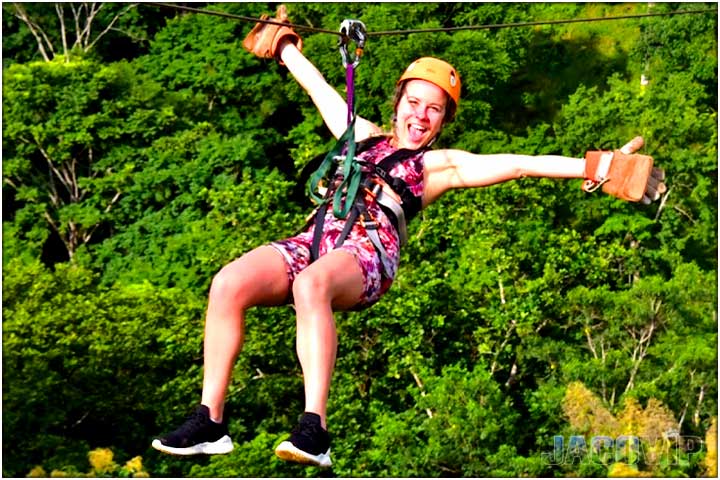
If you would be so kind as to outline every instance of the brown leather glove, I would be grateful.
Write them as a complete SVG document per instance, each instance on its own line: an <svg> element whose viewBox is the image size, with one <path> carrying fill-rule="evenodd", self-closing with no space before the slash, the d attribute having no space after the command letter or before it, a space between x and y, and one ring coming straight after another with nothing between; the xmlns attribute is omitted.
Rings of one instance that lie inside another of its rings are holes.
<svg viewBox="0 0 720 480"><path fill-rule="evenodd" d="M588 151L585 156L586 160L584 190L590 192L602 185L602 190L606 193L625 200L647 204L657 199L667 190L663 181L665 177L664 171L653 166L653 158L646 155L635 154L644 144L642 137L635 137L633 140L618 150L612 151Z"/></svg>
<svg viewBox="0 0 720 480"><path fill-rule="evenodd" d="M279 57L278 49L284 39L287 39L294 43L299 50L302 51L302 40L299 36L292 28L280 25L258 22L246 37L243 42L243 47L250 52L261 58L274 58L282 64L283 64ZM288 18L285 5L279 5L276 16L273 20L279 22L288 23ZM262 15L260 20L267 20L269 15Z"/></svg>

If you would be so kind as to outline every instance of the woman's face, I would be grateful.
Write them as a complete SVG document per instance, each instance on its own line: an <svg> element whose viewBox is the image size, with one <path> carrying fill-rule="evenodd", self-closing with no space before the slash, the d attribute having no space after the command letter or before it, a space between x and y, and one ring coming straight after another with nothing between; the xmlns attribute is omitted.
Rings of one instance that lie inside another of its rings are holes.
<svg viewBox="0 0 720 480"><path fill-rule="evenodd" d="M417 149L426 145L437 136L442 128L447 101L447 96L444 90L429 81L414 79L406 82L403 95L397 105L396 114L395 133L399 148Z"/></svg>

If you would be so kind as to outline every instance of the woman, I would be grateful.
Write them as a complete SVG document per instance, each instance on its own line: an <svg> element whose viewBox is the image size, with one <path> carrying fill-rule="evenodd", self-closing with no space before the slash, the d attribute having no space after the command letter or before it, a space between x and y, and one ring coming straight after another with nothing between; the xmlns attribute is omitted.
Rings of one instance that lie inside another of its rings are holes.
<svg viewBox="0 0 720 480"><path fill-rule="evenodd" d="M314 226L295 237L259 247L227 265L214 277L209 295L204 342L204 377L201 404L193 416L177 430L153 441L153 447L164 452L182 455L226 453L233 449L223 413L224 401L234 363L243 343L245 311L250 307L294 304L297 316L297 353L303 371L305 395L305 412L290 437L276 448L276 455L286 460L321 466L330 466L330 441L326 421L326 408L337 347L337 338L333 312L367 307L377 301L389 288L397 270L400 240L398 218L363 193L368 215L375 220L380 245L371 239L364 225L355 222L343 243L336 245L346 222L335 217L331 210L321 218L322 235L319 239L317 260L311 258ZM609 169L643 145L639 137L616 153L614 159L602 154L588 155L588 159L557 156L479 155L459 150L427 150L440 133L444 124L453 118L460 96L460 77L452 66L440 59L424 58L412 63L398 81L395 99L393 132L386 135L379 126L363 118L356 119L355 136L358 141L379 136L357 158L374 165L398 150L406 153L402 161L388 169L390 176L406 186L403 198L381 178L372 177L384 196L404 205L408 217L429 205L450 189L486 186L525 176L590 179L597 182L605 180ZM243 44L260 57L279 59L309 94L331 132L337 139L344 133L347 125L347 106L345 101L301 53L302 41L288 26L258 23ZM644 202L657 199L665 189L660 171L654 168L645 192ZM287 21L282 6L276 20Z"/></svg>

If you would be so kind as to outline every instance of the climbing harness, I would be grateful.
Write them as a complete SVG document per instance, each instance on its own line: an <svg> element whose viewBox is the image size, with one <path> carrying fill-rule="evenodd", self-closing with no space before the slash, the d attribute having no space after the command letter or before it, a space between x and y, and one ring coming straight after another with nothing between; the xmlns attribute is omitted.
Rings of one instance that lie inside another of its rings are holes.
<svg viewBox="0 0 720 480"><path fill-rule="evenodd" d="M418 154L420 150L401 149L388 156L376 165L356 158L356 155L368 150L385 138L380 136L356 143L355 136L356 106L354 92L354 72L360 61L367 36L364 24L357 20L345 20L341 25L339 47L343 65L346 70L347 112L347 128L308 181L308 195L319 205L309 218L315 225L311 247L311 262L318 258L325 216L331 202L335 218L345 219L345 225L335 244L335 249L342 245L357 222L362 226L375 248L386 272L391 272L393 267L379 236L379 224L368 212L367 201L376 201L396 228L401 246L407 243L406 222L421 209L421 200L413 195L402 180L392 177L388 172L400 162ZM383 184L387 185L400 199L400 203L392 196L383 192ZM352 40L356 46L354 54L349 53L349 44ZM328 175L334 165L337 165L332 176ZM324 190L324 195L318 194Z"/></svg>
<svg viewBox="0 0 720 480"><path fill-rule="evenodd" d="M376 250L386 272L392 271L392 266L378 233L379 225L376 219L369 214L367 202L376 202L396 229L401 246L405 245L408 239L406 223L421 210L421 198L414 195L404 181L389 174L393 167L427 149L425 147L419 150L399 149L389 155L376 164L355 158L353 162L361 172L358 191L353 203L349 205L347 215L339 218L345 219L345 225L334 246L336 249L342 245L357 222L361 224ZM310 251L312 262L318 258L325 217L329 207L329 201L324 201L310 216L306 225L313 223L315 227ZM342 184L342 169L339 165L327 188L324 199L328 199L339 192ZM356 154L360 154L373 148L387 137L377 136L356 144ZM383 185L387 185L397 196L400 201L383 191Z"/></svg>
<svg viewBox="0 0 720 480"><path fill-rule="evenodd" d="M329 196L319 197L316 192L322 181L326 176L334 162L341 162L342 170L342 183L336 191L333 198L333 211L336 217L341 218L346 217L357 193L361 177L360 166L354 162L356 146L354 129L355 123L354 72L360 60L366 39L364 24L357 20L345 20L341 25L339 47L346 73L347 105L347 128L327 155L316 172L311 177L309 187L309 195L315 202L322 204L329 201ZM348 45L351 40L356 44L355 55L352 61L348 49ZM346 193L344 202L343 197L344 191ZM346 154L341 155L344 149Z"/></svg>

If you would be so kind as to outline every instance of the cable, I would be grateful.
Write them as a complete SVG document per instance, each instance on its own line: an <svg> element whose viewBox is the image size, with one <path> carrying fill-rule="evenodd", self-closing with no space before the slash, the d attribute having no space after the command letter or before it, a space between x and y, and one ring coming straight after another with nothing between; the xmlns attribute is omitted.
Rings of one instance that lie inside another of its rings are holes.
<svg viewBox="0 0 720 480"><path fill-rule="evenodd" d="M395 30L371 32L367 32L368 36L398 35L403 34L420 33L451 32L465 30L493 29L560 24L585 22L606 21L648 17L657 16L663 16L717 12L717 9L705 9L703 10L693 10L639 14L625 15L621 16L558 20L553 20L496 24L491 24L472 26L446 27L429 28L425 29Z"/></svg>
<svg viewBox="0 0 720 480"><path fill-rule="evenodd" d="M139 2L140 4L152 6L157 6L195 13L211 15L255 23L262 23L286 26L298 30L302 30L320 33L326 33L341 36L345 35L337 31L324 29L294 24L285 22L281 22L271 19L265 19L250 17L223 12L196 8L172 4L152 2Z"/></svg>
<svg viewBox="0 0 720 480"><path fill-rule="evenodd" d="M708 8L699 10L683 10L679 11L624 15L620 16L575 19L523 22L452 27L443 27L420 29L394 30L371 32L367 32L367 36L376 36L399 35L418 33L452 32L464 30L474 30L508 28L587 22L609 21L649 17L717 12L717 9ZM140 2L141 4L168 8L202 14L213 15L243 21L287 26L294 29L320 33L326 33L344 37L342 32L277 21L269 19L264 19L244 16L217 11L196 8L172 4L151 2Z"/></svg>

